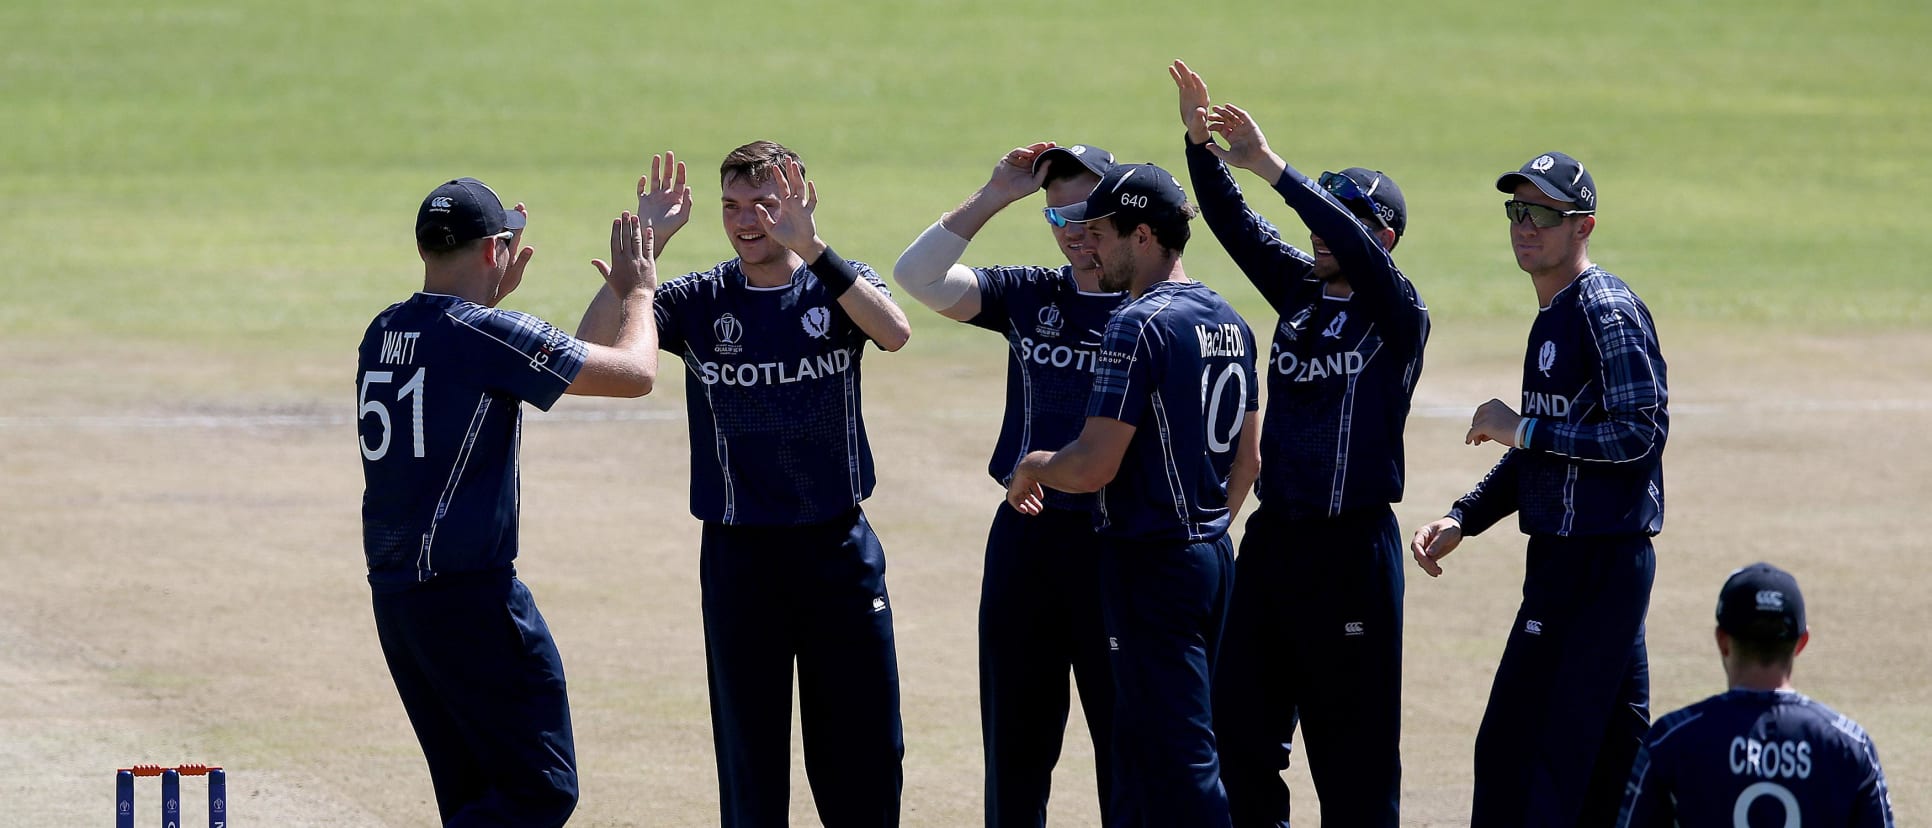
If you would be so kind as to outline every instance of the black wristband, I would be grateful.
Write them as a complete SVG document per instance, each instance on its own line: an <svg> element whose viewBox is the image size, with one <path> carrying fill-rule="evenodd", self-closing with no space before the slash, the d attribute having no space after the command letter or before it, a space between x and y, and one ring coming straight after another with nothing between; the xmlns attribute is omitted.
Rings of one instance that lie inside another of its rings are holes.
<svg viewBox="0 0 1932 828"><path fill-rule="evenodd" d="M829 297L835 300L840 297L856 283L859 278L858 272L832 249L828 245L819 258L809 264L808 268L823 284Z"/></svg>

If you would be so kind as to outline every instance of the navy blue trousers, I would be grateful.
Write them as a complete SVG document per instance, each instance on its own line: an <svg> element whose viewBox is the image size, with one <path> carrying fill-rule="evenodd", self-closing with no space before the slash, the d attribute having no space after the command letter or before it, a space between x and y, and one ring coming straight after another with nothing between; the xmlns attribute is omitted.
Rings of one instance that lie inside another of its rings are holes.
<svg viewBox="0 0 1932 828"><path fill-rule="evenodd" d="M903 747L896 654L882 547L862 513L856 509L836 520L801 527L737 527L708 522L703 527L700 573L713 732L719 777L722 824L726 828L756 828L787 825L793 666L796 662L806 772L821 821L828 828L897 826L899 820Z"/></svg>
<svg viewBox="0 0 1932 828"><path fill-rule="evenodd" d="M1100 604L1099 543L1089 512L1047 508L1037 517L1023 516L1002 501L988 536L979 617L980 700L986 771L986 824L991 828L1044 827L1052 773L1060 754L1070 707L1068 674L1071 669L1093 741L1101 813L1105 815L1111 786L1113 689Z"/></svg>
<svg viewBox="0 0 1932 828"><path fill-rule="evenodd" d="M1143 542L1105 536L1100 563L1103 616L1109 642L1115 691L1112 804L1106 825L1112 828L1222 828L1230 824L1226 796L1221 783L1209 684L1217 660L1235 576L1232 543L1225 535L1210 542Z"/></svg>
<svg viewBox="0 0 1932 828"><path fill-rule="evenodd" d="M578 792L573 741L563 669L558 651L528 589L507 569L484 573L445 575L407 591L374 593L373 606L377 631L388 666L429 766L442 822L446 826L562 826L575 808Z"/></svg>
<svg viewBox="0 0 1932 828"><path fill-rule="evenodd" d="M1398 825L1401 768L1399 759L1405 553L1396 519L1387 505L1333 517L1289 519L1263 505L1249 520L1236 564L1236 585L1221 662L1215 676L1214 713L1221 746L1224 779L1234 826L1288 826L1290 815L1289 792L1279 773L1289 766L1291 738L1299 721L1304 752L1319 799L1323 824L1366 827Z"/></svg>
<svg viewBox="0 0 1932 828"><path fill-rule="evenodd" d="M1637 748L1649 727L1647 658L1644 627L1656 561L1650 540L1640 535L1570 538L1537 535L1529 539L1522 605L1514 622L1476 742L1472 828L1613 826Z"/></svg>

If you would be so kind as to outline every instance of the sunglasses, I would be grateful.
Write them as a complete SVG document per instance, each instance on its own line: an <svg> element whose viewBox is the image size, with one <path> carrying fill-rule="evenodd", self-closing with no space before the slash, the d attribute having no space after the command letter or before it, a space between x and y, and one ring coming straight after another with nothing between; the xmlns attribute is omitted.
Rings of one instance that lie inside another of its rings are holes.
<svg viewBox="0 0 1932 828"><path fill-rule="evenodd" d="M1512 224L1520 223L1527 219L1539 228L1550 228L1558 226L1567 218L1573 216L1594 214L1595 210L1573 210L1565 211L1538 204L1513 199L1504 202L1506 215Z"/></svg>
<svg viewBox="0 0 1932 828"><path fill-rule="evenodd" d="M1367 191L1363 190L1354 180L1340 173L1332 172L1322 172L1318 179L1319 185L1347 207L1358 217L1379 227L1387 228L1391 226L1382 216Z"/></svg>

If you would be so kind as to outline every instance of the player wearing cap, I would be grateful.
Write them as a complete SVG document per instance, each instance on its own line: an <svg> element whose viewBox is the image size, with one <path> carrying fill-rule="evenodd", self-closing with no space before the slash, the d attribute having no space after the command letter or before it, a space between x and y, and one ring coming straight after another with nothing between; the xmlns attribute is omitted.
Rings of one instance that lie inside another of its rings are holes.
<svg viewBox="0 0 1932 828"><path fill-rule="evenodd" d="M656 278L646 230L628 212L612 223L611 263L595 262L612 292L618 317L606 345L577 340L533 316L495 308L518 284L535 250L519 246L527 214L522 204L506 211L493 190L467 177L436 187L419 208L415 236L425 272L423 290L380 313L369 326L358 349L358 431L364 471L363 541L377 632L390 672L428 762L443 825L563 825L577 802L576 766L563 668L546 623L512 567L518 552L518 451L522 402L547 410L561 395L638 396L650 392L657 368L657 338L652 309Z"/></svg>
<svg viewBox="0 0 1932 828"><path fill-rule="evenodd" d="M1209 683L1216 662L1234 576L1232 546L1225 534L1259 468L1257 393L1252 332L1220 295L1186 276L1181 259L1194 212L1173 176L1151 164L1115 166L1085 201L1056 211L1064 221L1086 223L1089 244L1102 269L1101 290L1129 290L1132 297L1107 324L1083 430L1064 449L1028 453L1013 472L1007 500L1019 512L1037 516L1045 505L1046 489L1075 493L1099 491L1094 515L1102 543L1099 571L1115 692L1111 826L1227 826L1230 820L1218 768Z"/></svg>
<svg viewBox="0 0 1932 828"><path fill-rule="evenodd" d="M1281 778L1298 718L1324 821L1351 826L1395 826L1399 812L1403 567L1400 531L1390 504L1401 500L1404 482L1403 434L1429 331L1428 309L1389 255L1406 228L1406 205L1399 187L1382 173L1357 167L1309 180L1272 152L1256 122L1239 106L1211 106L1204 81L1179 60L1169 70L1177 86L1191 178L1204 219L1238 266L1280 316L1273 339L1257 502L1242 541L1224 651L1215 678L1214 710L1231 813L1236 826L1287 826L1290 814L1288 789ZM1294 208L1309 231L1311 255L1290 245L1273 225L1247 206L1224 161L1259 175ZM1226 138L1226 150L1214 143L1211 131Z"/></svg>
<svg viewBox="0 0 1932 828"><path fill-rule="evenodd" d="M1619 828L1667 828L1671 826L1804 826L1808 828L1891 828L1893 821L1886 781L1872 740L1855 722L1794 690L1791 681L1795 659L1809 641L1803 597L1793 576L1762 562L1733 572L1719 593L1715 638L1730 690L1660 718L1649 733L1630 773Z"/></svg>
<svg viewBox="0 0 1932 828"><path fill-rule="evenodd" d="M691 512L703 522L700 570L712 719L724 827L782 825L788 816L792 670L796 663L806 769L820 818L829 828L898 824L903 750L895 648L883 550L859 505L874 489L873 462L861 414L860 363L866 341L897 351L911 336L907 320L870 267L843 259L816 235L816 191L797 153L770 141L756 141L733 150L720 166L723 227L738 257L665 283L655 305L662 348L682 356L686 371L691 457ZM649 188L640 179L639 210L658 228L660 248L689 219L691 201L680 166L658 163ZM602 331L615 300L605 290L593 302L584 328Z"/></svg>
<svg viewBox="0 0 1932 828"><path fill-rule="evenodd" d="M1648 725L1648 674L1643 624L1656 565L1650 538L1661 530L1664 507L1661 461L1668 430L1666 367L1649 310L1626 283L1590 261L1588 250L1599 196L1591 174L1568 154L1544 153L1498 179L1518 266L1530 275L1541 309L1531 328L1524 368L1520 412L1496 398L1477 407L1465 441L1472 445L1493 441L1508 447L1498 464L1442 518L1417 530L1410 547L1419 565L1434 578L1464 536L1479 534L1513 512L1529 540L1523 598L1500 664L1476 743L1473 826L1609 825L1613 823L1630 762Z"/></svg>
<svg viewBox="0 0 1932 828"><path fill-rule="evenodd" d="M1086 224L1059 220L1056 208L1082 203L1113 164L1112 154L1087 144L1062 147L1043 141L1015 149L1001 159L987 183L913 242L894 266L894 278L907 293L944 316L1003 334L1009 346L1005 419L987 471L1004 486L1021 458L1036 448L1063 446L1079 435L1103 330L1126 294L1099 288L1101 270L1087 242ZM1099 606L1098 549L1091 515L1094 495L1049 490L1039 515L1023 516L1002 499L987 540L980 611L980 697L986 772L986 819L988 826L1042 826L1069 710L1067 674L1071 668L1094 743L1099 797L1104 817L1110 793L1112 685ZM1047 221L1068 264L1058 266L1000 266L972 268L957 264L970 239L998 212L1039 190L1045 190Z"/></svg>

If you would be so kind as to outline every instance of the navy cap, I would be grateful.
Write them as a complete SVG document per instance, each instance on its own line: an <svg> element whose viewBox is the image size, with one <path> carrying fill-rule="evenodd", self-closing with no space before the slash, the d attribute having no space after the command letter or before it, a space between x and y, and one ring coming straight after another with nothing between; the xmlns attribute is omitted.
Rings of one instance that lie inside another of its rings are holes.
<svg viewBox="0 0 1932 828"><path fill-rule="evenodd" d="M416 239L423 248L435 252L449 251L469 241L496 235L506 230L517 230L525 227L525 216L517 211L505 208L495 192L475 178L464 177L450 181L438 187L425 198L419 209L416 225Z"/></svg>
<svg viewBox="0 0 1932 828"><path fill-rule="evenodd" d="M1058 208L1059 213L1066 221L1083 223L1118 215L1130 225L1187 216L1185 195L1177 180L1165 170L1153 164L1125 164L1116 166L1105 175L1084 203Z"/></svg>
<svg viewBox="0 0 1932 828"><path fill-rule="evenodd" d="M1339 173L1354 182L1370 200L1371 206L1382 221L1395 232L1399 239L1405 231L1407 214L1405 197L1394 181L1381 172L1360 167L1350 167Z"/></svg>
<svg viewBox="0 0 1932 828"><path fill-rule="evenodd" d="M1503 174L1496 182L1497 190L1512 194L1520 181L1527 181L1536 185L1539 190L1553 199L1574 204L1577 211L1594 212L1597 208L1597 193L1592 176L1575 158L1560 152L1549 152L1537 156L1526 163L1517 171Z"/></svg>
<svg viewBox="0 0 1932 828"><path fill-rule="evenodd" d="M1114 168L1115 163L1113 154L1101 148L1085 144L1077 144L1066 147L1054 147L1043 151L1035 156L1031 171L1036 172L1043 166L1056 159L1069 159L1079 164L1095 175L1103 177Z"/></svg>
<svg viewBox="0 0 1932 828"><path fill-rule="evenodd" d="M1767 563L1755 563L1733 572L1720 591L1716 612L1718 627L1736 638L1766 641L1795 641L1807 628L1803 598L1795 578L1788 573Z"/></svg>

